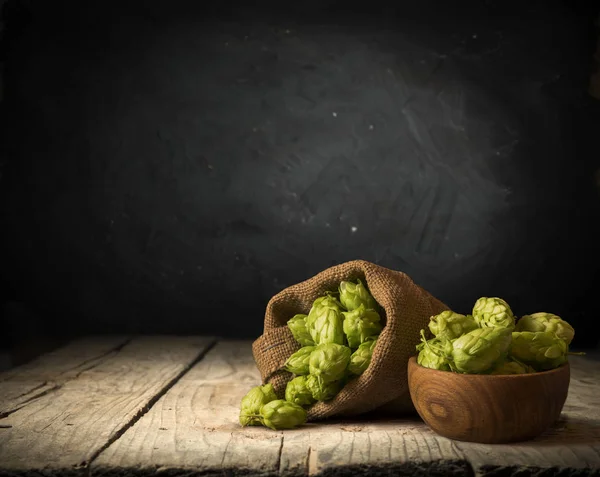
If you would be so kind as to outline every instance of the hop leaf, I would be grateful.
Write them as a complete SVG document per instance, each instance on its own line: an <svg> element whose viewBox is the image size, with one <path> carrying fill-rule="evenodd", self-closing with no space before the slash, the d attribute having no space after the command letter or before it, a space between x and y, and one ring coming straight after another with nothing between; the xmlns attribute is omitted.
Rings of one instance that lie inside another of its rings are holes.
<svg viewBox="0 0 600 477"><path fill-rule="evenodd" d="M315 344L333 343L343 345L345 341L342 322L343 318L339 303L334 297L326 296L316 300L306 320L306 327L312 339Z"/></svg>
<svg viewBox="0 0 600 477"><path fill-rule="evenodd" d="M367 341L361 344L355 352L351 355L350 362L348 366L348 371L352 374L356 375L360 375L367 369L370 364L374 348L375 348L377 341L376 339L372 339L374 340Z"/></svg>
<svg viewBox="0 0 600 477"><path fill-rule="evenodd" d="M424 330L421 330L421 343L417 347L417 351L419 351L417 358L417 363L424 367L444 371L451 371L449 360L453 350L451 341L445 338L434 338L430 340L425 340Z"/></svg>
<svg viewBox="0 0 600 477"><path fill-rule="evenodd" d="M363 303L359 307L352 311L342 313L344 317L343 326L343 331L346 335L349 347L353 349L357 348L363 343L378 336L382 329L380 322L380 316L374 309L366 309Z"/></svg>
<svg viewBox="0 0 600 477"><path fill-rule="evenodd" d="M472 314L479 327L501 327L508 328L512 331L515 326L515 320L514 315L507 302L500 298L494 297L481 297L475 303Z"/></svg>
<svg viewBox="0 0 600 477"><path fill-rule="evenodd" d="M321 377L314 375L310 375L306 377L306 385L314 399L318 401L328 401L334 398L339 392L343 388L344 382L343 380L334 381L326 383Z"/></svg>
<svg viewBox="0 0 600 477"><path fill-rule="evenodd" d="M305 423L307 418L307 413L302 407L294 403L283 400L274 400L264 405L260 410L260 414L264 425L274 430L287 429L291 429L296 427Z"/></svg>
<svg viewBox="0 0 600 477"><path fill-rule="evenodd" d="M348 347L332 343L318 345L311 354L309 360L309 370L310 374L322 378L325 383L327 383L339 380L343 377L350 361L351 351Z"/></svg>
<svg viewBox="0 0 600 477"><path fill-rule="evenodd" d="M478 328L458 338L452 342L453 349L452 352L451 368L461 373L470 374L484 373L490 369L498 362L506 358L511 342L511 328L497 327L495 328Z"/></svg>
<svg viewBox="0 0 600 477"><path fill-rule="evenodd" d="M285 363L282 368L296 375L305 375L309 374L309 359L311 354L314 350L316 346L306 346L301 348L290 356Z"/></svg>
<svg viewBox="0 0 600 477"><path fill-rule="evenodd" d="M313 404L315 400L312 395L306 384L307 376L298 376L287 383L285 394L285 400L301 406L307 406Z"/></svg>
<svg viewBox="0 0 600 477"><path fill-rule="evenodd" d="M377 303L360 279L355 283L348 281L342 281L339 286L340 298L341 303L348 311L352 311L363 305L368 309L377 309Z"/></svg>
<svg viewBox="0 0 600 477"><path fill-rule="evenodd" d="M558 316L554 314L543 312L539 312L529 315L524 315L518 320L515 331L520 332L524 331L535 332L546 331L555 333L560 338L564 340L567 345L570 345L574 336L575 332L572 326Z"/></svg>
<svg viewBox="0 0 600 477"><path fill-rule="evenodd" d="M430 318L429 328L433 335L438 338L455 339L479 327L471 315L467 315L467 316L448 310Z"/></svg>
<svg viewBox="0 0 600 477"><path fill-rule="evenodd" d="M297 314L287 322L287 324L293 335L296 340L303 346L312 346L315 344L311 336L306 327L306 321L307 315L301 314Z"/></svg>
<svg viewBox="0 0 600 477"><path fill-rule="evenodd" d="M257 386L251 389L242 399L239 419L241 426L256 426L262 424L260 414L261 407L266 404L277 399L272 384L269 383L262 386Z"/></svg>
<svg viewBox="0 0 600 477"><path fill-rule="evenodd" d="M535 373L535 369L530 366L523 363L513 358L510 358L500 363L494 368L490 374L495 375L505 375L524 374Z"/></svg>
<svg viewBox="0 0 600 477"><path fill-rule="evenodd" d="M558 337L555 333L547 331L534 332L522 331L522 332L512 332L512 340L511 355L524 363L528 364L538 371L543 371L556 368L567 362L568 346L564 340Z"/></svg>

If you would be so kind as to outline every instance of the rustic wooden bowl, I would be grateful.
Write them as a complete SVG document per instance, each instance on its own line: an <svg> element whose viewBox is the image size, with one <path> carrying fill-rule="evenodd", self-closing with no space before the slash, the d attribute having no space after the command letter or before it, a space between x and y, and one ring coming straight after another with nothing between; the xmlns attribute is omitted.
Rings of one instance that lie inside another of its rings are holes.
<svg viewBox="0 0 600 477"><path fill-rule="evenodd" d="M568 364L553 370L533 374L517 375L469 375L440 371L423 367L417 364L416 357L409 359L408 370L409 389L412 401L419 415L431 429L440 435L454 440L483 443L505 443L529 440L543 433L558 420L567 396L570 380L570 368Z"/></svg>

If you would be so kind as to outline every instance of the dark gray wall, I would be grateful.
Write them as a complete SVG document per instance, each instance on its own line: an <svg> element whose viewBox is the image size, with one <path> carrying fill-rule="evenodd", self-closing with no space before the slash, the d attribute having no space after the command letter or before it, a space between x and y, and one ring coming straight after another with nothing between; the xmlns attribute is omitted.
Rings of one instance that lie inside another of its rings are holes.
<svg viewBox="0 0 600 477"><path fill-rule="evenodd" d="M447 2L428 0L387 7L370 2L359 11L346 2L265 3L251 8L218 3L202 9L194 2L15 2L7 18L3 152L1 185L4 240L1 269L5 302L20 302L31 309L41 333L134 332L218 333L223 335L254 337L261 332L263 309L272 294L333 264L360 257L404 272L459 311L467 312L477 296L504 296L518 314L544 310L558 313L576 325L578 346L594 346L598 304L600 196L594 173L600 166L598 102L585 95L595 41L590 11L577 3L482 1ZM11 311L2 318L9 332L34 326Z"/></svg>

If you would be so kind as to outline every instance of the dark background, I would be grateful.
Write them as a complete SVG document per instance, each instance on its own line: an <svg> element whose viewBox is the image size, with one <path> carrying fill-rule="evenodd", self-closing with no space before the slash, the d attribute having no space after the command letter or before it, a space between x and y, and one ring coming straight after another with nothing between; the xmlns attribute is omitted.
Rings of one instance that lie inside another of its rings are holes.
<svg viewBox="0 0 600 477"><path fill-rule="evenodd" d="M224 2L120 0L97 2L7 0L4 7L1 193L2 347L15 350L85 333L190 333L255 338L261 333L264 308L271 295L332 265L359 257L404 272L459 312L467 313L478 296L502 296L518 315L539 311L555 312L575 325L575 348L589 348L598 345L600 190L600 101L587 94L597 39L598 2L562 1L459 1L421 0L417 2L260 2L248 7Z"/></svg>

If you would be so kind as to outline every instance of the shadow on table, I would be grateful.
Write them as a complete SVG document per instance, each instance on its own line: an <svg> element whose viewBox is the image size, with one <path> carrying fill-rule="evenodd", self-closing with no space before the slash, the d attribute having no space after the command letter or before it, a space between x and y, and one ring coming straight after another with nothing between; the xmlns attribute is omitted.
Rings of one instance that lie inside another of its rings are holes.
<svg viewBox="0 0 600 477"><path fill-rule="evenodd" d="M579 417L573 417L563 414L554 426L546 432L532 441L531 442L537 445L564 443L596 443L600 442L600 420L586 419Z"/></svg>
<svg viewBox="0 0 600 477"><path fill-rule="evenodd" d="M600 442L600 420L592 419L586 419L582 417L562 414L556 424L543 434L534 439L519 444L543 445L570 444L595 444ZM338 427L343 431L362 431L366 426L373 425L383 428L394 428L417 429L421 432L433 433L417 414L393 415L384 413L374 412L362 416L342 418L334 418L307 424L311 428L322 426Z"/></svg>

